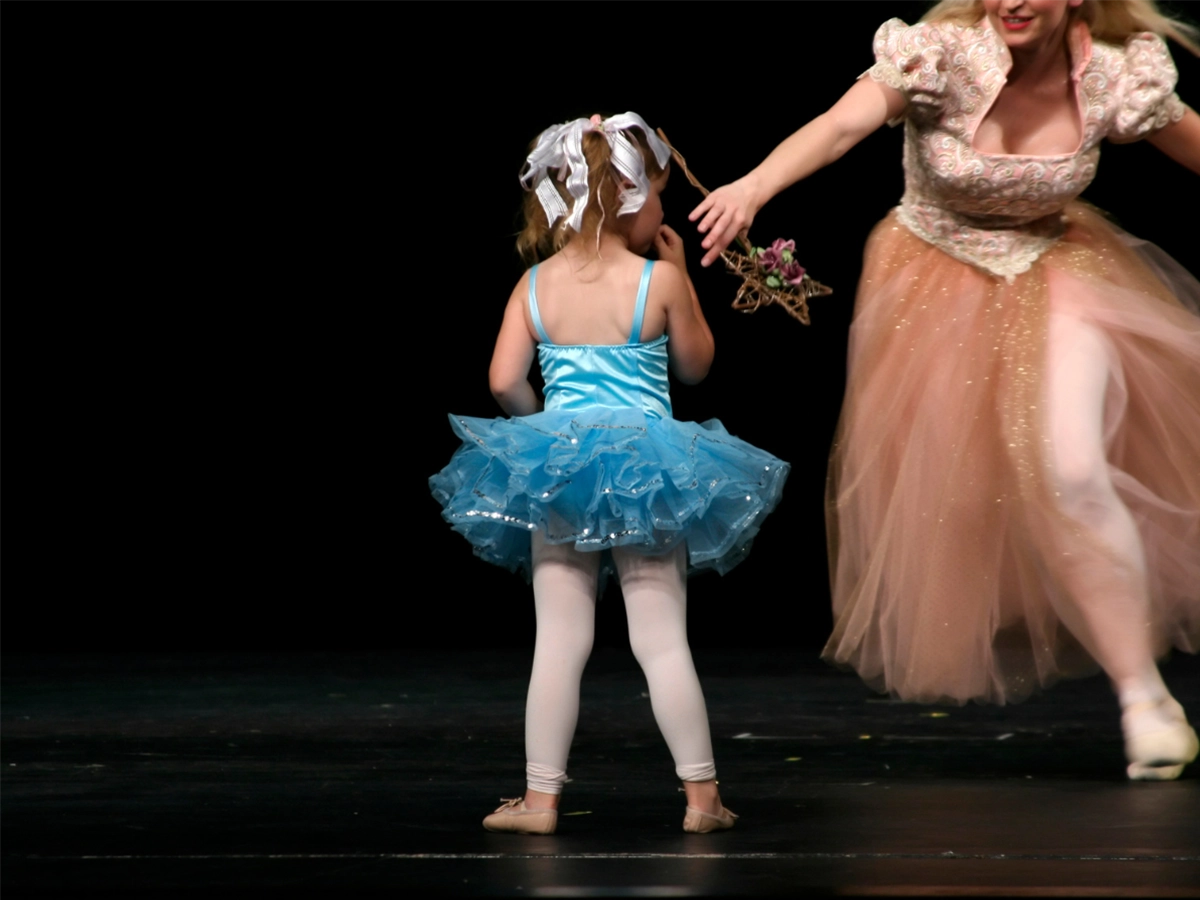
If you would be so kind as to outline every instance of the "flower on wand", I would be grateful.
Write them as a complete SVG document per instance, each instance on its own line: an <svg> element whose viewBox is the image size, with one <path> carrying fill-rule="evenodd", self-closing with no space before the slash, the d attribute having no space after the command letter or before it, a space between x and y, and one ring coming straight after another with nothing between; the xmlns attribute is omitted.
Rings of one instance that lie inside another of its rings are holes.
<svg viewBox="0 0 1200 900"><path fill-rule="evenodd" d="M776 239L768 248L752 246L746 232L742 231L734 239L741 251L730 247L719 253L727 270L742 280L732 305L733 309L751 313L765 305L778 305L803 324L809 325L808 298L830 296L832 289L812 279L795 258L795 241ZM660 128L657 135L670 147L673 159L683 171L689 182L706 197L709 193L690 171L683 157L670 143Z"/></svg>
<svg viewBox="0 0 1200 900"><path fill-rule="evenodd" d="M791 240L776 239L769 248L751 247L750 255L765 274L765 282L768 287L775 289L781 288L785 283L794 286L801 286L806 269L794 260L795 242Z"/></svg>

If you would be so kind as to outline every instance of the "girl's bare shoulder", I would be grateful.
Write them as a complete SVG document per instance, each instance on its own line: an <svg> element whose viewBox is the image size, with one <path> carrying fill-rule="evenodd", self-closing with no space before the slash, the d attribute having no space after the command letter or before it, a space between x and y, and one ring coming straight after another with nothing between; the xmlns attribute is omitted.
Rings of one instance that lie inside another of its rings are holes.
<svg viewBox="0 0 1200 900"><path fill-rule="evenodd" d="M513 288L507 301L508 305L514 305L527 302L531 280L531 270L526 270L520 277Z"/></svg>
<svg viewBox="0 0 1200 900"><path fill-rule="evenodd" d="M681 300L690 302L690 295L687 276L675 264L665 261L659 261L655 263L648 293L648 301L661 303L667 305Z"/></svg>

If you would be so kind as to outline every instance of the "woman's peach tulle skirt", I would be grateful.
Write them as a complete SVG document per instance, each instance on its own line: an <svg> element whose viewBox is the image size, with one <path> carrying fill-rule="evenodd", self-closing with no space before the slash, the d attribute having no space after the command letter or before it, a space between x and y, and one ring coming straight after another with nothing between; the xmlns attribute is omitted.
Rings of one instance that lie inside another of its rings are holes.
<svg viewBox="0 0 1200 900"><path fill-rule="evenodd" d="M1098 666L1062 622L1070 607L1129 590L1148 590L1153 649L1160 656L1173 646L1194 653L1200 639L1200 316L1200 283L1161 251L1118 230L1090 207L1078 202L1067 209L1070 225L1065 237L1012 285L956 260L914 236L891 216L877 227L868 242L851 338L847 395L831 460L827 502L835 627L824 653L827 660L855 668L870 684L906 700L1013 702L1063 676L1093 673ZM1113 371L1106 399L1105 441L1113 485L1138 525L1149 575L1132 575L1111 548L1055 504L1047 431L1042 416L1049 312L1071 312L1100 327L1112 347Z"/></svg>

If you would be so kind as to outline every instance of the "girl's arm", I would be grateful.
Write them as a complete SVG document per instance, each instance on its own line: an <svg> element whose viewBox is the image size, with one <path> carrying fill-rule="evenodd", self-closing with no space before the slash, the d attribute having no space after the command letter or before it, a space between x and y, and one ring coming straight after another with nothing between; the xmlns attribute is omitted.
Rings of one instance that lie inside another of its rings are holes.
<svg viewBox="0 0 1200 900"><path fill-rule="evenodd" d="M905 96L899 91L864 76L829 110L811 121L779 145L763 162L744 177L712 192L688 217L692 221L699 219L698 231L708 234L701 243L707 252L701 261L702 266L709 266L739 233L750 226L757 211L779 192L839 158L853 146L887 122L901 115L907 103Z"/></svg>
<svg viewBox="0 0 1200 900"><path fill-rule="evenodd" d="M528 290L528 272L518 283L509 300L495 346L489 370L489 384L493 395L506 414L513 416L529 415L539 411L543 402L527 378L536 350L536 343L525 318Z"/></svg>
<svg viewBox="0 0 1200 900"><path fill-rule="evenodd" d="M655 237L654 244L660 263L655 269L651 290L657 298L662 298L667 316L666 331L669 336L667 347L671 370L678 380L686 384L697 384L707 375L714 355L714 343L711 331L701 309L696 291L687 273L682 240L676 232L664 224Z"/></svg>
<svg viewBox="0 0 1200 900"><path fill-rule="evenodd" d="M1195 110L1188 107L1183 118L1177 122L1167 126L1147 138L1148 142L1182 165L1200 175L1200 117Z"/></svg>

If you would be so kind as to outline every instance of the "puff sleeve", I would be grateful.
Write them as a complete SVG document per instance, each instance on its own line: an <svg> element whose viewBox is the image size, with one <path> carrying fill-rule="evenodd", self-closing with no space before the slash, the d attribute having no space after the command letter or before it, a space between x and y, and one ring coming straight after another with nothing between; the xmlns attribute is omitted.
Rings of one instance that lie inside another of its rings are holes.
<svg viewBox="0 0 1200 900"><path fill-rule="evenodd" d="M1118 81L1116 95L1116 108L1108 134L1109 139L1119 142L1133 141L1145 137L1183 117L1186 109L1174 90L1178 75L1164 40L1155 34L1143 33L1129 37L1124 48L1124 64Z"/></svg>
<svg viewBox="0 0 1200 900"><path fill-rule="evenodd" d="M934 116L942 110L947 97L947 51L941 40L942 34L936 26L925 24L909 26L897 17L884 23L876 32L873 46L876 62L864 75L903 93L909 104L908 115L917 115L923 118Z"/></svg>

